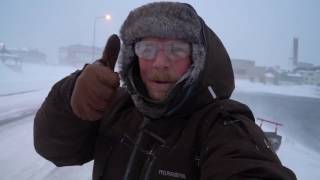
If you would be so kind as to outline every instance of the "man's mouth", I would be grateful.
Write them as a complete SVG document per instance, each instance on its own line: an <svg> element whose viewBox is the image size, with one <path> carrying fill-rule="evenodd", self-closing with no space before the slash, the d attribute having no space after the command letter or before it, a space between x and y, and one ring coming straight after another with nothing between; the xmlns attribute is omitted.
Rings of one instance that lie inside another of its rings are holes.
<svg viewBox="0 0 320 180"><path fill-rule="evenodd" d="M168 81L163 81L155 80L152 82L159 84L168 84L172 82Z"/></svg>

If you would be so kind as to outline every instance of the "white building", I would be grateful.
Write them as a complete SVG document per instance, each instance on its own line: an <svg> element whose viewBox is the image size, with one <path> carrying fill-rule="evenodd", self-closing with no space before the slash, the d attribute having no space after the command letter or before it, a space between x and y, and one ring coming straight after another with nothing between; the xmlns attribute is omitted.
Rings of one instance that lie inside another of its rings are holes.
<svg viewBox="0 0 320 180"><path fill-rule="evenodd" d="M299 68L295 69L295 72L299 73L299 75L300 73L303 79L303 83L305 84L314 85L320 86L320 67L314 66L316 67L308 68Z"/></svg>
<svg viewBox="0 0 320 180"><path fill-rule="evenodd" d="M250 60L240 59L231 59L231 61L235 77L235 78L242 79L247 79L251 81L264 82L265 82L265 78L264 75L266 68L261 66L256 66L254 61Z"/></svg>
<svg viewBox="0 0 320 180"><path fill-rule="evenodd" d="M75 67L80 68L85 64L87 63L91 63L95 60L101 57L102 53L102 49L100 48L95 48L95 53L94 51L95 56L92 61L93 50L91 46L79 45L72 45L68 46L59 48L59 63L61 64L70 65Z"/></svg>

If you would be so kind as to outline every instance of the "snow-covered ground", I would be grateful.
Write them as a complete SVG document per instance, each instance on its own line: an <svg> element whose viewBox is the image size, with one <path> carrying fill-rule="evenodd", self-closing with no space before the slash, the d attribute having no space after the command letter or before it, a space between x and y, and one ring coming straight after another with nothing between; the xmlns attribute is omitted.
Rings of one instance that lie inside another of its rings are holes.
<svg viewBox="0 0 320 180"><path fill-rule="evenodd" d="M0 125L2 120L14 119L20 117L24 115L29 115L35 112L39 106L46 96L52 85L60 79L76 70L72 67L62 66L52 66L44 65L28 64L24 64L20 72L10 68L4 64L0 63Z"/></svg>
<svg viewBox="0 0 320 180"><path fill-rule="evenodd" d="M0 172L1 180L18 179L24 180L28 179L33 180L52 179L69 180L75 179L80 180L89 179L92 168L92 162L82 167L57 168L37 154L33 148L32 129L34 113L40 106L54 82L59 80L74 71L75 69L70 67L39 65L24 65L21 72L17 72L0 63L0 160ZM283 137L283 141L279 150L278 154L283 164L293 170L299 179L304 180L316 180L320 179L320 153L306 147L280 130L279 133ZM237 91L272 93L278 94L319 98L319 88L311 86L276 86L259 84L241 80L236 80L236 87ZM13 123L8 123L7 120L18 120Z"/></svg>
<svg viewBox="0 0 320 180"><path fill-rule="evenodd" d="M256 82L251 82L248 80L236 79L235 82L236 86L235 90L237 91L254 92L265 93L269 93L283 95L294 96L307 97L316 98L320 98L320 88L319 86L305 85L280 85L264 84Z"/></svg>
<svg viewBox="0 0 320 180"><path fill-rule="evenodd" d="M14 70L5 65L0 62L0 96L7 95L14 93L29 91L35 91L45 89L50 87L53 83L62 78L68 74L72 73L76 69L71 67L65 66L51 66L47 65L27 64L23 64L21 71Z"/></svg>
<svg viewBox="0 0 320 180"><path fill-rule="evenodd" d="M304 146L299 142L291 138L286 136L282 134L282 143L277 153L282 163L287 167L288 167L294 171L296 175L298 180L319 180L320 178L320 171L319 173L320 165L320 153L308 148Z"/></svg>
<svg viewBox="0 0 320 180"><path fill-rule="evenodd" d="M36 153L34 149L33 142L33 120L34 116L29 116L20 120L12 123L5 124L0 126L0 179L3 180L90 180L92 171L92 162L88 163L83 166L72 166L68 167L60 168L55 167L52 163L46 160Z"/></svg>

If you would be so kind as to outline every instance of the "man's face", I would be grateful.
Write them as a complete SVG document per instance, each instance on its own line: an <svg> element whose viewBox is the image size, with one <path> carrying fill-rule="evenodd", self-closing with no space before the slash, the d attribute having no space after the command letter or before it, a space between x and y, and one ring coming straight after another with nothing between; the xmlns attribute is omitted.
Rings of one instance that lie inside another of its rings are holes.
<svg viewBox="0 0 320 180"><path fill-rule="evenodd" d="M179 79L185 74L192 62L190 57L191 51L190 46L188 43L181 41L169 39L155 38L145 38L141 41L135 44L135 52L139 58L140 76L145 85L149 95L153 99L159 101L163 101L168 95L171 90Z"/></svg>

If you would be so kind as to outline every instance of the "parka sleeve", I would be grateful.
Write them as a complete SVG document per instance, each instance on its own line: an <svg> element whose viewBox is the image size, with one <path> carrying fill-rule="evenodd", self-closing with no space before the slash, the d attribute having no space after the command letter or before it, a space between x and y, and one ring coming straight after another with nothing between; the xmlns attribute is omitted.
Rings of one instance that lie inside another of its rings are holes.
<svg viewBox="0 0 320 180"><path fill-rule="evenodd" d="M296 178L293 172L289 169L283 166L275 153L271 148L262 130L254 122L252 113L246 106L241 108L242 110L230 112L224 110L224 105L220 106L221 111L217 121L208 126L208 129L205 140L203 141L200 155L201 169L201 180L221 179L230 180L247 180L251 179L260 180L268 179L285 180L295 180Z"/></svg>
<svg viewBox="0 0 320 180"><path fill-rule="evenodd" d="M42 156L52 162L57 166L80 165L93 159L94 146L99 124L99 121L93 122L80 120L73 112L70 105L70 100L74 84L81 71L77 71L58 82L54 85L35 116L34 125L34 145L37 152Z"/></svg>

